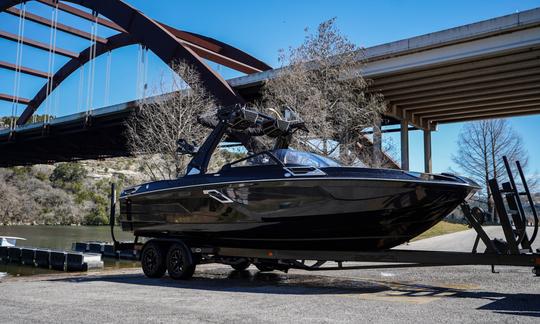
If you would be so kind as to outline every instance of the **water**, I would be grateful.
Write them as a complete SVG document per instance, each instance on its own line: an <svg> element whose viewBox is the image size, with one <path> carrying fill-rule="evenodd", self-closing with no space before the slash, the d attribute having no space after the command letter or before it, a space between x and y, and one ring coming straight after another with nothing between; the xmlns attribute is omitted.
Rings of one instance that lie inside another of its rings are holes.
<svg viewBox="0 0 540 324"><path fill-rule="evenodd" d="M26 241L17 241L17 246L24 247L24 246L62 250L71 250L72 243L76 242L93 241L112 241L110 233L110 228L107 226L0 226L0 236L13 236L26 238ZM28 266L16 265L11 264L7 265L0 262L0 280L7 275L18 276L22 276L39 274L56 273L55 271ZM131 261L104 259L106 268L134 267L138 266L137 262ZM131 232L122 232L119 228L115 228L115 235L117 240L126 241L133 241L134 237Z"/></svg>

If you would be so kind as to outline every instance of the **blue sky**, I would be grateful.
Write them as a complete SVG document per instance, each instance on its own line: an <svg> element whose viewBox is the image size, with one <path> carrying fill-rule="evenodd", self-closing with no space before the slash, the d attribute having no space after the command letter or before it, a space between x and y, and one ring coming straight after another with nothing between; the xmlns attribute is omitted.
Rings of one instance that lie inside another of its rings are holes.
<svg viewBox="0 0 540 324"><path fill-rule="evenodd" d="M303 40L305 27L313 29L322 21L337 16L337 25L346 36L357 45L367 47L517 12L540 6L540 0L412 1L388 0L384 1L276 0L261 1L233 0L226 1L206 0L189 1L167 0L154 1L142 0L127 0L132 5L151 17L175 27L213 37L242 49L273 66L277 66L277 54L279 49L300 44ZM95 108L108 103L115 103L133 99L136 93L136 73L137 47L130 47L111 53L111 87L109 96L105 96L104 82L97 82L93 94ZM50 111L61 116L84 108L88 91L88 65L83 76L76 72L60 87L48 106ZM433 165L436 172L446 171L453 166L451 155L456 149L456 139L462 124L440 125L439 131L433 133ZM536 128L540 121L540 116L511 118L511 124L524 140L531 159L531 173L540 170L540 152L537 145L538 132ZM150 89L157 89L161 80L171 77L166 67L151 53L148 65L148 81ZM23 51L23 65L47 71L49 54L24 46ZM411 132L411 167L414 171L423 169L421 132ZM87 47L88 42L58 32L57 46L77 51ZM23 76L20 96L31 97L43 84L43 80ZM24 35L49 43L48 29L27 22ZM16 44L0 39L0 60L15 62ZM13 93L13 72L0 70L0 92ZM16 18L3 13L0 16L0 29L16 33L18 27ZM79 29L90 30L90 23L60 12L61 21L77 25ZM98 59L95 72L95 81L105 80L107 55ZM27 6L30 11L50 18L51 12L49 8L32 1ZM9 115L12 108L11 103L0 103L0 115ZM66 58L56 57L54 64L56 69L66 62ZM226 78L238 75L221 67L220 71ZM114 32L99 26L99 35L108 36ZM386 136L399 145L397 134ZM40 112L45 112L46 105L42 105Z"/></svg>

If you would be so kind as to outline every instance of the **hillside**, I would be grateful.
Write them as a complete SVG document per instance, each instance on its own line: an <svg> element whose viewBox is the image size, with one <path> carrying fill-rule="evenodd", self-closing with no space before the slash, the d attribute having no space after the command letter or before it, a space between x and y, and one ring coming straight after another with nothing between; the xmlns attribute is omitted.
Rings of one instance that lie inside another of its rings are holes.
<svg viewBox="0 0 540 324"><path fill-rule="evenodd" d="M145 177L140 171L135 159L118 158L104 161L94 161L67 163L61 163L54 165L39 165L28 167L0 168L0 224L7 225L18 224L77 225L81 224L90 225L100 225L108 223L110 182L116 182L120 188L144 181Z"/></svg>

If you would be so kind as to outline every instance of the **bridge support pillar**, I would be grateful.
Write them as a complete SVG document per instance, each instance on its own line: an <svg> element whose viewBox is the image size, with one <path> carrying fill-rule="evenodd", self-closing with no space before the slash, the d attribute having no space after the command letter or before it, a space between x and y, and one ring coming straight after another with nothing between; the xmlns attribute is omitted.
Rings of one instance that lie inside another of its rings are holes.
<svg viewBox="0 0 540 324"><path fill-rule="evenodd" d="M400 133L401 145L400 150L401 148L401 169L404 170L408 171L409 169L409 125L407 120L403 119L402 121L401 119L401 128Z"/></svg>
<svg viewBox="0 0 540 324"><path fill-rule="evenodd" d="M427 174L432 172L432 154L431 135L431 131L429 130L424 130L423 132L424 144L424 170Z"/></svg>

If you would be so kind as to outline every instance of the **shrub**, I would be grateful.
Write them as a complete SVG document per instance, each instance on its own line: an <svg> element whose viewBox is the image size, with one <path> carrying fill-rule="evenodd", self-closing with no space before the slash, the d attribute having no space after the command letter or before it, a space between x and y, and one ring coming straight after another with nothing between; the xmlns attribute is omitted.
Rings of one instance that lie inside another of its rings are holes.
<svg viewBox="0 0 540 324"><path fill-rule="evenodd" d="M83 166L77 163L61 163L56 166L49 178L53 186L57 188L61 188L75 193L81 190L82 185L82 181L86 178L87 172Z"/></svg>

